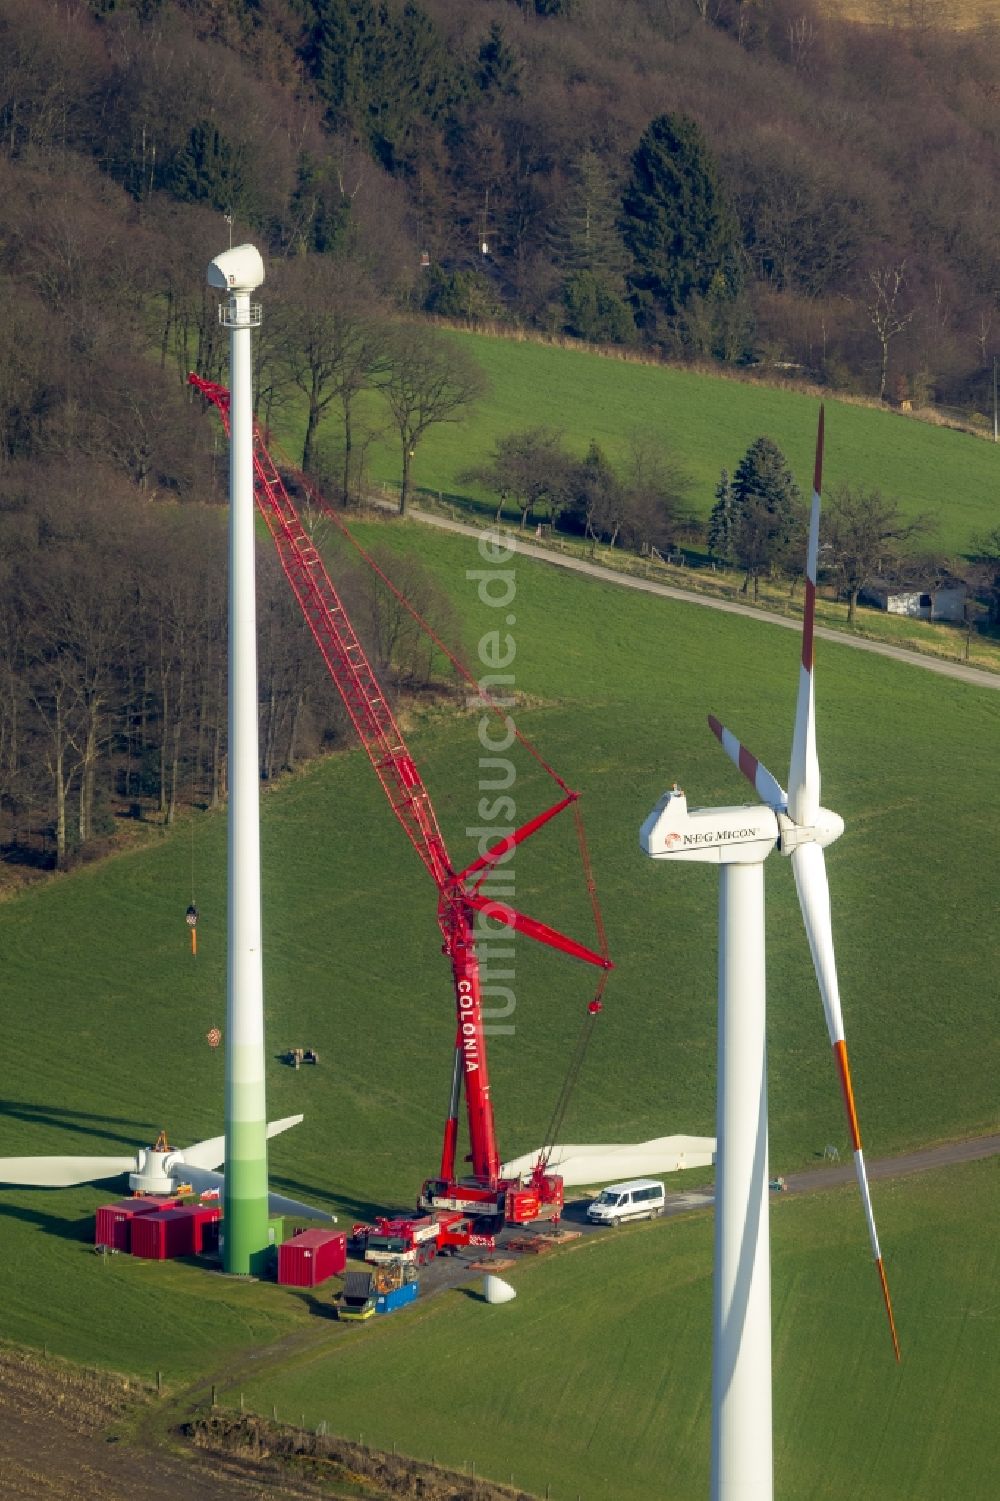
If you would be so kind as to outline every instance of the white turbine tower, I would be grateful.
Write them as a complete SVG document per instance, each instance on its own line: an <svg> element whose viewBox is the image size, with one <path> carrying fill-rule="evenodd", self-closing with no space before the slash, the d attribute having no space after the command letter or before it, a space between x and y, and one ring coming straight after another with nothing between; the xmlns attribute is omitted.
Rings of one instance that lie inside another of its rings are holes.
<svg viewBox="0 0 1000 1501"><path fill-rule="evenodd" d="M261 309L250 297L264 279L264 265L256 247L245 243L216 256L206 271L209 286L229 293L228 302L220 304L220 321L230 329L230 427L229 676L228 933L225 1117L226 1150L224 1267L229 1274L251 1274L260 1269L268 1253L268 1211L259 826L259 776L253 456L253 419L251 329L261 323Z"/></svg>
<svg viewBox="0 0 1000 1501"><path fill-rule="evenodd" d="M809 539L800 678L787 794L766 768L712 716L708 724L763 801L755 806L688 810L685 794L675 785L641 827L640 846L652 858L715 863L720 866L718 1079L717 1118L718 1159L714 1250L711 1501L770 1501L773 1496L765 1004L764 862L774 847L790 858L847 1112L859 1188L897 1361L900 1351L872 1209L848 1062L833 946L830 902L823 849L843 832L843 819L820 805L820 776L815 737L813 644L824 421L820 410Z"/></svg>

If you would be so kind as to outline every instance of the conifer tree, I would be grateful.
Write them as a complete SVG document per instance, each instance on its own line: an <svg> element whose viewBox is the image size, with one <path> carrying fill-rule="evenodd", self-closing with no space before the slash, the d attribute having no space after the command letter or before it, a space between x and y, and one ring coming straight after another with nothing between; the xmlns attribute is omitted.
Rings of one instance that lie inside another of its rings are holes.
<svg viewBox="0 0 1000 1501"><path fill-rule="evenodd" d="M632 173L622 199L621 233L634 262L628 280L642 325L654 328L658 315L674 316L683 309L693 294L738 290L737 222L718 180L714 161L696 123L684 116L662 115L650 122L632 159Z"/></svg>
<svg viewBox="0 0 1000 1501"><path fill-rule="evenodd" d="M733 559L734 538L736 526L736 512L734 491L728 470L723 467L715 495L715 503L710 514L707 537L710 555L718 561L729 562Z"/></svg>
<svg viewBox="0 0 1000 1501"><path fill-rule="evenodd" d="M760 573L782 559L796 534L801 518L801 496L787 461L778 446L769 437L761 436L756 439L741 459L732 481L735 521L733 533L733 557L746 572L744 591L753 583L753 595L756 602Z"/></svg>

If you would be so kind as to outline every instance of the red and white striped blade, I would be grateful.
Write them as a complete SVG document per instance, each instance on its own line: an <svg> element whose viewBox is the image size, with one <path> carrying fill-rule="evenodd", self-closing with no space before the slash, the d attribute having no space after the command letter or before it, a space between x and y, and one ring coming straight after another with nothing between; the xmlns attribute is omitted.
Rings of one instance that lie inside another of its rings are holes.
<svg viewBox="0 0 1000 1501"><path fill-rule="evenodd" d="M769 770L729 731L713 716L709 714L707 722L726 753L755 789L759 797L776 812L784 812L788 802L787 794Z"/></svg>
<svg viewBox="0 0 1000 1501"><path fill-rule="evenodd" d="M816 749L814 686L814 628L824 433L824 410L822 406L819 413L807 558L800 673L789 778L788 812L796 824L810 828L815 822L820 802L820 772Z"/></svg>
<svg viewBox="0 0 1000 1501"><path fill-rule="evenodd" d="M820 991L844 1101L854 1157L855 1170L873 1256L879 1276L895 1357L901 1358L890 1297L873 1212L847 1052L833 943L831 908L824 853L819 844L811 843L800 846L792 852L791 859L799 900Z"/></svg>

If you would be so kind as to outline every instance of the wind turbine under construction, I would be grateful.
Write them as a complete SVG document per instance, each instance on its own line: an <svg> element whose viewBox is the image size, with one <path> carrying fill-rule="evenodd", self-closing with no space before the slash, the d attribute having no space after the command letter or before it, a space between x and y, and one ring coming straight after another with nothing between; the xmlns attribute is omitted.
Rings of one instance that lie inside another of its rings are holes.
<svg viewBox="0 0 1000 1501"><path fill-rule="evenodd" d="M720 866L717 1175L714 1255L711 1501L770 1501L773 1493L765 987L764 861L774 848L790 858L845 1104L859 1189L897 1362L900 1352L870 1196L847 1053L834 952L829 890L823 850L844 832L843 819L820 805L820 773L816 747L813 648L824 424L820 408L808 546L800 673L788 790L714 717L708 717L711 729L762 800L757 805L689 810L684 792L675 786L663 798L641 827L640 845L651 858L714 863Z"/></svg>

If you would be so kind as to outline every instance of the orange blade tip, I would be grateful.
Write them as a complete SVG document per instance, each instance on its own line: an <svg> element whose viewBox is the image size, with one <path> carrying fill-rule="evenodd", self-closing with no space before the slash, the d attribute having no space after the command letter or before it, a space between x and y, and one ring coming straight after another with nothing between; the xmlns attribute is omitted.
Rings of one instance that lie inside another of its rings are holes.
<svg viewBox="0 0 1000 1501"><path fill-rule="evenodd" d="M894 1352L897 1363L901 1362L901 1355L889 1291L883 1263L881 1256L876 1262L883 1294Z"/></svg>

